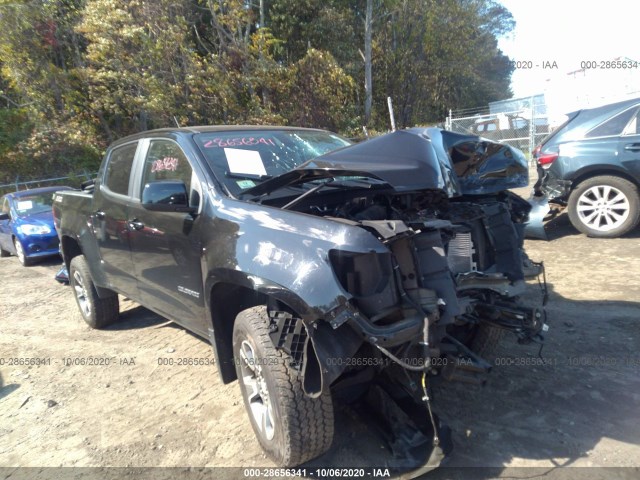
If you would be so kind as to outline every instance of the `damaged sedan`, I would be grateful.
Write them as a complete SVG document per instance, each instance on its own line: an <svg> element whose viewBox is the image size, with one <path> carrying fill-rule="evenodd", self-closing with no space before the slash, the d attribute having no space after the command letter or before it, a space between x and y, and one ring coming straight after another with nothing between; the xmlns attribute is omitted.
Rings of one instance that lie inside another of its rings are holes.
<svg viewBox="0 0 640 480"><path fill-rule="evenodd" d="M528 184L526 159L518 150L474 136L465 136L434 128L399 131L354 145L327 131L284 127L198 127L157 130L122 139L109 148L92 191L58 193L54 205L62 251L78 306L89 326L100 328L118 319L118 292L210 340L224 383L238 380L256 438L273 461L282 466L296 466L328 451L334 434L333 399L361 403L383 422L393 454L417 468L436 467L450 448L447 429L430 404L431 386L434 380L482 384L491 367L488 355L507 332L520 343L541 342L545 326L543 306L526 304L519 297L525 291L523 233L531 205L507 190Z"/></svg>

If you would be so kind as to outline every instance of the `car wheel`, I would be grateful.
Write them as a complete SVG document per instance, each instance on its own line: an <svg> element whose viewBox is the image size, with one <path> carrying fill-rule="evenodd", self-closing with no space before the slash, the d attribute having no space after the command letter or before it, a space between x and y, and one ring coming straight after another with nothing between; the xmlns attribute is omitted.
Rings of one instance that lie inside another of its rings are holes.
<svg viewBox="0 0 640 480"><path fill-rule="evenodd" d="M322 454L328 450L333 440L334 425L332 400L329 393L325 393L316 398L311 398L303 393L300 373L290 365L290 358L283 352L275 348L268 334L269 320L266 307L258 306L243 311L236 318L233 334L233 347L236 369L244 402L253 429L262 447L269 457L280 466L289 467L298 465Z"/></svg>
<svg viewBox="0 0 640 480"><path fill-rule="evenodd" d="M119 307L118 296L114 293L106 298L102 298L98 295L97 290L90 274L89 269L84 256L75 256L70 263L69 281L75 294L75 298L83 318L88 325L93 328L102 328L114 322L118 318L119 312Z"/></svg>
<svg viewBox="0 0 640 480"><path fill-rule="evenodd" d="M469 348L475 353L492 364L495 358L497 351L506 333L506 330L495 326L483 323L478 326L475 334Z"/></svg>
<svg viewBox="0 0 640 480"><path fill-rule="evenodd" d="M640 201L638 189L634 184L622 178L613 176L598 176L586 180L578 185L571 193L568 204L568 212L570 220L574 227L588 236L606 238L613 238L626 234L637 226L640 219Z"/></svg>
<svg viewBox="0 0 640 480"><path fill-rule="evenodd" d="M10 252L5 250L0 247L0 257L8 257L10 256Z"/></svg>
<svg viewBox="0 0 640 480"><path fill-rule="evenodd" d="M28 266L32 264L32 260L25 256L24 250L20 241L16 238L15 237L13 241L14 243L14 248L15 248L18 259L23 266Z"/></svg>

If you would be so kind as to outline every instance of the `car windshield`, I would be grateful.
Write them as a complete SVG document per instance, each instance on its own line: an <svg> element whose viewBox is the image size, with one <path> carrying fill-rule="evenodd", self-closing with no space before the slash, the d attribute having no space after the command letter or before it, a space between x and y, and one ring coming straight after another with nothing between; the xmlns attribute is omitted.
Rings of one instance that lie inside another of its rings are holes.
<svg viewBox="0 0 640 480"><path fill-rule="evenodd" d="M316 157L333 150L350 145L349 141L335 134L323 131L291 130L279 130L220 132L201 133L195 137L196 141L217 178L224 184L230 194L235 196L244 190L251 188L265 180L285 173Z"/></svg>
<svg viewBox="0 0 640 480"><path fill-rule="evenodd" d="M49 211L49 213L52 209L53 199L53 191L44 193L29 195L24 195L14 198L14 208L19 216L27 216Z"/></svg>

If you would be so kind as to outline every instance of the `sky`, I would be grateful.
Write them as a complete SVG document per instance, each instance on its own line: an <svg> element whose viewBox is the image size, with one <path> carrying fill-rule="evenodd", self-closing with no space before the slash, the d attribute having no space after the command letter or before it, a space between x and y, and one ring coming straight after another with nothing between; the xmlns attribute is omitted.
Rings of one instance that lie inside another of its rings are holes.
<svg viewBox="0 0 640 480"><path fill-rule="evenodd" d="M516 69L512 76L512 89L515 97L529 96L543 92L548 79L554 80L580 68L583 61L605 61L620 57L626 57L639 61L637 73L640 80L640 46L637 9L640 5L633 1L609 0L595 2L570 0L499 0L512 14L517 24L513 32L499 40L499 48L514 61L519 61L524 68ZM603 79L602 88L606 88L606 77L611 72L599 71ZM542 68L554 62L558 65L558 69Z"/></svg>

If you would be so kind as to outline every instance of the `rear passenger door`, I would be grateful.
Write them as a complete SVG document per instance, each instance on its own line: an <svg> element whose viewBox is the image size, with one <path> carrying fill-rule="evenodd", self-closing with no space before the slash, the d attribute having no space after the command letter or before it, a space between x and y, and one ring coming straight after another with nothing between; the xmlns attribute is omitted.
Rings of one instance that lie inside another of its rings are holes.
<svg viewBox="0 0 640 480"><path fill-rule="evenodd" d="M94 194L94 200L92 218L93 231L97 240L103 271L109 287L136 300L139 298L136 279L134 273L129 243L129 232L127 224L127 212L131 199L132 173L134 160L137 152L138 142L134 141L114 148L109 152L104 171Z"/></svg>
<svg viewBox="0 0 640 480"><path fill-rule="evenodd" d="M197 213L149 211L142 207L140 199L142 190L147 183L160 180L179 180L185 183L189 196L190 206L200 208L202 193L200 181L185 151L172 139L159 138L143 140L140 174L136 180L136 198L130 205L128 218L131 246L135 270L144 305L202 334L206 334L203 324L204 305L200 256L201 247L199 231L201 223Z"/></svg>

